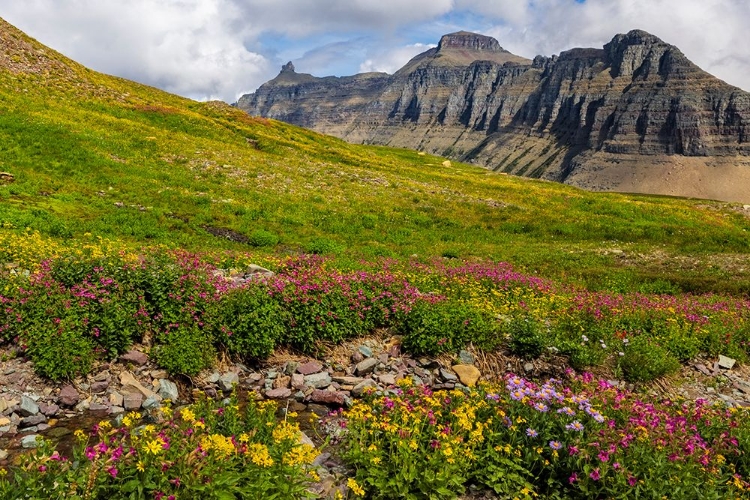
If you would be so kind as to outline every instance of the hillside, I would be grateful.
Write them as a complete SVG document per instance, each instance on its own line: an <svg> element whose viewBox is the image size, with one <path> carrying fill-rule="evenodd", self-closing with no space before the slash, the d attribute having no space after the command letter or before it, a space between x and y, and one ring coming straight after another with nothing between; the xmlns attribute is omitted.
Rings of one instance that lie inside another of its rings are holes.
<svg viewBox="0 0 750 500"><path fill-rule="evenodd" d="M719 80L696 66L677 48L648 33L637 30L616 36L600 49L573 49L551 57L536 56L533 61L511 54L489 37L464 31L443 36L438 46L414 58L393 75L360 75L338 78L293 77L293 69L287 66L281 75L239 99L237 106L253 115L275 118L355 142L412 148L484 166L494 171L561 182L595 191L634 192L695 197L750 203L750 143L747 136L750 119L750 94Z"/></svg>
<svg viewBox="0 0 750 500"><path fill-rule="evenodd" d="M72 244L98 237L122 240L132 245L157 244L195 249L252 248L268 253L324 252L352 265L382 256L508 260L532 273L612 289L647 287L746 292L750 289L750 266L747 255L750 211L741 206L691 200L589 193L559 184L516 178L406 150L360 146L272 120L252 117L221 102L197 103L140 84L90 71L1 22L0 37L3 49L0 70L0 172L0 220L9 231L36 230Z"/></svg>

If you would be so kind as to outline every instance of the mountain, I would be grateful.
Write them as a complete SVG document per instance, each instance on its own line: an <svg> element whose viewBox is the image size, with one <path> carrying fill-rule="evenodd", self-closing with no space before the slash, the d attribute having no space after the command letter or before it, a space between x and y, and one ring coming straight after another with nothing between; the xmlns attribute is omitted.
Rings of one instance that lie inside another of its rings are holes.
<svg viewBox="0 0 750 500"><path fill-rule="evenodd" d="M438 46L417 56L394 74L369 73L346 77L319 78L295 73L290 62L276 78L261 86L255 93L241 97L236 105L252 115L274 118L358 143L379 144L421 150L480 165L499 172L561 182L591 190L651 193L750 202L750 94L727 84L697 67L677 48L644 31L636 30L616 36L601 49L573 49L556 56L525 59L505 51L495 39L463 31L443 36Z"/></svg>

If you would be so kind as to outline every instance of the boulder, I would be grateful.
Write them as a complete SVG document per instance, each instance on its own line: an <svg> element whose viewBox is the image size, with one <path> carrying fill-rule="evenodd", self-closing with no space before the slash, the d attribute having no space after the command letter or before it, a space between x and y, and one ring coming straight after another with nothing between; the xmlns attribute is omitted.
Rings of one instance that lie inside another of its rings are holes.
<svg viewBox="0 0 750 500"><path fill-rule="evenodd" d="M291 397L292 393L291 389L284 387L282 388L277 388L265 391L265 396L270 399L286 399Z"/></svg>
<svg viewBox="0 0 750 500"><path fill-rule="evenodd" d="M39 412L39 406L29 397L25 395L22 395L20 403L20 409L19 411L22 416L27 417L37 415Z"/></svg>
<svg viewBox="0 0 750 500"><path fill-rule="evenodd" d="M476 367L472 365L459 364L452 367L453 370L457 375L462 384L468 387L474 387L478 381L481 375L481 373Z"/></svg>
<svg viewBox="0 0 750 500"><path fill-rule="evenodd" d="M367 358L362 361L356 365L355 373L358 375L365 375L372 372L379 362L376 358Z"/></svg>
<svg viewBox="0 0 750 500"><path fill-rule="evenodd" d="M220 377L218 381L218 387L224 391L231 391L234 385L239 384L239 378L237 373L233 372L227 372Z"/></svg>
<svg viewBox="0 0 750 500"><path fill-rule="evenodd" d="M323 369L323 365L319 362L314 360L306 363L302 364L297 367L297 372L303 375L310 375L319 372Z"/></svg>
<svg viewBox="0 0 750 500"><path fill-rule="evenodd" d="M130 350L124 354L119 357L122 362L129 362L139 366L146 364L148 361L148 355L140 351L136 350Z"/></svg>
<svg viewBox="0 0 750 500"><path fill-rule="evenodd" d="M159 380L159 388L158 395L163 399L167 399L173 402L177 401L179 398L179 392L177 387L175 383L168 379L164 378Z"/></svg>
<svg viewBox="0 0 750 500"><path fill-rule="evenodd" d="M318 389L322 389L328 387L332 382L331 376L326 372L319 372L304 376L304 384L311 387Z"/></svg>

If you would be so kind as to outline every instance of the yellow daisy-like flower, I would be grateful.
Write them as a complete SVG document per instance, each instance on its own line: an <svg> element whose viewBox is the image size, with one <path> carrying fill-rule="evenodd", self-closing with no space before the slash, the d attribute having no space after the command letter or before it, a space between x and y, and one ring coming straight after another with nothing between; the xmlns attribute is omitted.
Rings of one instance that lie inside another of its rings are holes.
<svg viewBox="0 0 750 500"><path fill-rule="evenodd" d="M136 469L140 472L144 472L145 468L144 464L140 461L138 461L136 465Z"/></svg>
<svg viewBox="0 0 750 500"><path fill-rule="evenodd" d="M357 496L364 496L365 492L363 488L352 478L348 478L347 485L352 492Z"/></svg>
<svg viewBox="0 0 750 500"><path fill-rule="evenodd" d="M108 421L106 420L102 420L104 421L100 421L98 425L99 429L105 431L111 428L111 423Z"/></svg>
<svg viewBox="0 0 750 500"><path fill-rule="evenodd" d="M181 415L182 419L186 422L191 423L195 421L195 415L189 408L185 408L181 410Z"/></svg>
<svg viewBox="0 0 750 500"><path fill-rule="evenodd" d="M82 441L87 439L87 437L86 435L81 429L77 429L74 433L75 438Z"/></svg>
<svg viewBox="0 0 750 500"><path fill-rule="evenodd" d="M155 455L159 453L163 450L163 444L160 439L156 439L150 441L145 445L144 450L148 453L154 454Z"/></svg>

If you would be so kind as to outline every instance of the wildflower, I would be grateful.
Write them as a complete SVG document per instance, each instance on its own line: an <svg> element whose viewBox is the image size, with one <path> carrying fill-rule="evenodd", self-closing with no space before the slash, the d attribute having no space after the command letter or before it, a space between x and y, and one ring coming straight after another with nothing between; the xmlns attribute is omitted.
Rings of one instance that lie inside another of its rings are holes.
<svg viewBox="0 0 750 500"><path fill-rule="evenodd" d="M540 402L538 402L534 404L534 409L535 409L540 412L547 412L548 410L548 406Z"/></svg>
<svg viewBox="0 0 750 500"><path fill-rule="evenodd" d="M530 437L534 438L538 436L538 432L531 428L527 428L526 431L526 435Z"/></svg>
<svg viewBox="0 0 750 500"><path fill-rule="evenodd" d="M606 452L603 451L598 454L599 461L606 462L609 460L609 454Z"/></svg>
<svg viewBox="0 0 750 500"><path fill-rule="evenodd" d="M118 470L113 466L106 469L109 474L114 478L117 476L118 472Z"/></svg>
<svg viewBox="0 0 750 500"><path fill-rule="evenodd" d="M357 496L364 496L365 493L363 488L352 478L348 478L347 485L353 493Z"/></svg>
<svg viewBox="0 0 750 500"><path fill-rule="evenodd" d="M558 450L562 448L562 444L558 441L553 440L549 442L549 444L550 448L554 450Z"/></svg>
<svg viewBox="0 0 750 500"><path fill-rule="evenodd" d="M81 429L77 429L74 433L75 438L82 441L87 439L87 437L86 435Z"/></svg>
<svg viewBox="0 0 750 500"><path fill-rule="evenodd" d="M160 439L156 439L148 442L144 449L148 453L150 453L155 455L162 451L162 443Z"/></svg>
<svg viewBox="0 0 750 500"><path fill-rule="evenodd" d="M142 461L138 461L136 465L136 469L140 472L144 472L145 468L145 467Z"/></svg>
<svg viewBox="0 0 750 500"><path fill-rule="evenodd" d="M576 482L578 478L578 476L576 472L573 472L569 478L568 480L570 485Z"/></svg>
<svg viewBox="0 0 750 500"><path fill-rule="evenodd" d="M584 430L584 426L577 420L565 426L567 427L566 428L566 429L571 430L578 432L582 432Z"/></svg>
<svg viewBox="0 0 750 500"><path fill-rule="evenodd" d="M637 479L633 476L629 476L627 480L629 486L634 487L637 483Z"/></svg>
<svg viewBox="0 0 750 500"><path fill-rule="evenodd" d="M182 419L186 422L191 423L195 421L195 415L189 408L185 408L181 410L181 415Z"/></svg>
<svg viewBox="0 0 750 500"><path fill-rule="evenodd" d="M590 478L595 481L598 481L601 477L600 473L599 468L595 468L589 475Z"/></svg>

